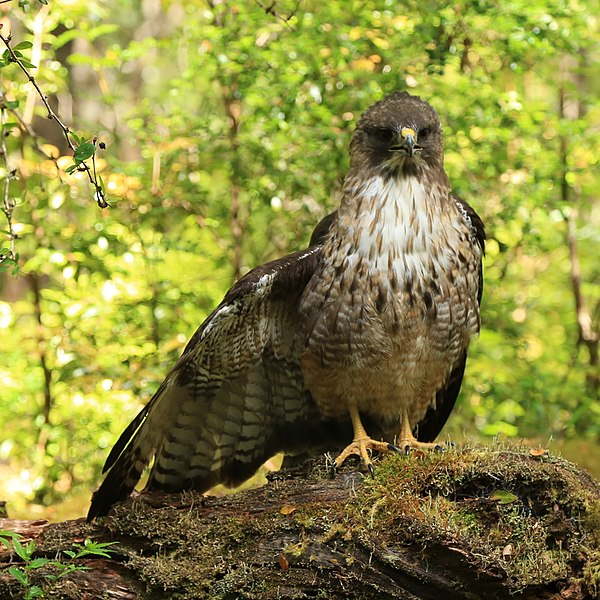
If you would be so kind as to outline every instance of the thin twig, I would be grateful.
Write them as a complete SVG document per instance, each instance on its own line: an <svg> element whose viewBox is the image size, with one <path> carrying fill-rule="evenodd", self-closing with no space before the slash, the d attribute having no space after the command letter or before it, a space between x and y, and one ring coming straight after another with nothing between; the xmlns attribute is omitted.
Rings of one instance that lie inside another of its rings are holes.
<svg viewBox="0 0 600 600"><path fill-rule="evenodd" d="M290 24L291 19L295 16L300 7L301 0L297 0L295 9L286 16L282 14L276 10L277 0L271 0L269 4L264 4L259 0L255 0L256 4L267 14L271 15L282 21L285 25L291 29L294 29Z"/></svg>
<svg viewBox="0 0 600 600"><path fill-rule="evenodd" d="M10 45L11 39L10 35L6 37L0 33L0 38L7 48L12 62L16 63L26 76L37 92L43 103L48 113L48 118L55 121L61 129L64 135L70 149L75 152L76 148L71 139L71 133L69 129L55 112L50 105L47 98L39 86L34 77L23 64ZM89 180L95 189L95 198L97 203L100 208L105 208L109 206L104 191L93 174L92 171L84 160L79 165L80 169L86 172Z"/></svg>
<svg viewBox="0 0 600 600"><path fill-rule="evenodd" d="M19 237L14 230L12 217L15 206L15 201L10 196L9 190L10 186L10 181L14 176L14 171L11 171L8 162L8 155L5 138L6 108L4 104L4 94L0 92L0 156L5 170L5 174L3 194L3 204L2 211L4 212L8 226L8 234L10 241L10 246L8 255L0 254L0 264L7 258L16 262L15 240Z"/></svg>

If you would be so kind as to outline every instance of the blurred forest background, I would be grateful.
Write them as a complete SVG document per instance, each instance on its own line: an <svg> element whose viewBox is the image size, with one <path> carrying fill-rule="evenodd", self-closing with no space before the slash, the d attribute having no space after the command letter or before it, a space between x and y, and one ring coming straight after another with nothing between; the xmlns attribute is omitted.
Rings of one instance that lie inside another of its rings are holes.
<svg viewBox="0 0 600 600"><path fill-rule="evenodd" d="M7 500L10 516L62 518L83 514L111 444L152 394L195 330L235 279L257 264L304 246L316 221L335 207L348 162L347 146L360 112L387 93L403 88L426 98L439 110L445 129L446 168L456 189L483 216L488 232L482 334L473 345L462 395L444 435L457 439L524 438L561 451L595 473L600 474L599 330L600 326L600 152L599 1L593 0L352 1L228 0L6 0L0 4L1 32L61 119L74 132L75 164L64 133L48 112L27 76L2 44L0 184L3 211L0 238L0 500ZM106 209L84 170L69 168L86 158L111 206Z"/></svg>

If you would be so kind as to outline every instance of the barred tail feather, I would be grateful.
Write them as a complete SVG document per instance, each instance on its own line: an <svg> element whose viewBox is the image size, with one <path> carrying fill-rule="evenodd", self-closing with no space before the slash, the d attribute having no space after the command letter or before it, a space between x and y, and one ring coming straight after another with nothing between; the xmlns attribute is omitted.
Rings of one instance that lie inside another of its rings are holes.
<svg viewBox="0 0 600 600"><path fill-rule="evenodd" d="M145 420L151 407L152 401L140 411L140 412L122 433L109 454L102 469L103 474L107 472L117 461L132 438Z"/></svg>
<svg viewBox="0 0 600 600"><path fill-rule="evenodd" d="M151 443L138 434L132 442L118 458L112 467L98 490L93 495L87 518L88 522L97 517L106 515L113 504L128 497L139 480L144 469L148 463L153 449Z"/></svg>

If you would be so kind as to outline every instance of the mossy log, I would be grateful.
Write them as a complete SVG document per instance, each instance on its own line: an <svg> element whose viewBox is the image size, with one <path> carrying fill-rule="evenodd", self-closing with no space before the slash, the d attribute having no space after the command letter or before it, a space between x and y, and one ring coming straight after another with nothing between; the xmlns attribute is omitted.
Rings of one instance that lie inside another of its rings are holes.
<svg viewBox="0 0 600 600"><path fill-rule="evenodd" d="M116 541L111 558L87 557L77 562L89 570L77 570L52 583L45 578L46 566L31 570L31 580L43 588L47 598L104 599L282 599L286 598L375 599L571 599L600 598L600 485L575 466L559 458L519 449L469 449L436 454L387 457L376 464L375 478L348 471L329 476L322 461L312 461L295 470L276 472L265 487L224 497L204 497L189 493L178 495L144 494L117 506L109 516L91 525L82 519L52 524L0 520L0 528L19 531L36 542L36 557L59 558L83 540ZM0 598L23 597L23 588L7 571L7 565L18 566L17 556L0 546Z"/></svg>

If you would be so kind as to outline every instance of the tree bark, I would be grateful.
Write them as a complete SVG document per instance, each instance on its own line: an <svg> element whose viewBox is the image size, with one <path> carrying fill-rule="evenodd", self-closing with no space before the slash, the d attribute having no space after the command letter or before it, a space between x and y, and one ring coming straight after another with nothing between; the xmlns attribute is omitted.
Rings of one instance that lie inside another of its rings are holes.
<svg viewBox="0 0 600 600"><path fill-rule="evenodd" d="M268 599L303 598L402 599L573 599L596 598L600 592L600 485L568 462L541 452L504 448L468 449L437 455L390 456L378 463L374 479L352 470L330 476L322 460L306 462L296 470L274 473L264 487L219 498L187 493L171 495L145 493L117 506L109 516L91 525L80 519L58 523L0 520L0 529L15 531L36 542L35 556L68 561L63 552L88 539L101 542L116 541L111 558L90 556L76 562L89 570L76 571L51 584L44 578L53 568L33 569L32 579L50 598L105 599L157 599L161 598ZM0 544L0 598L23 597L23 587L6 570L8 566L26 566Z"/></svg>

